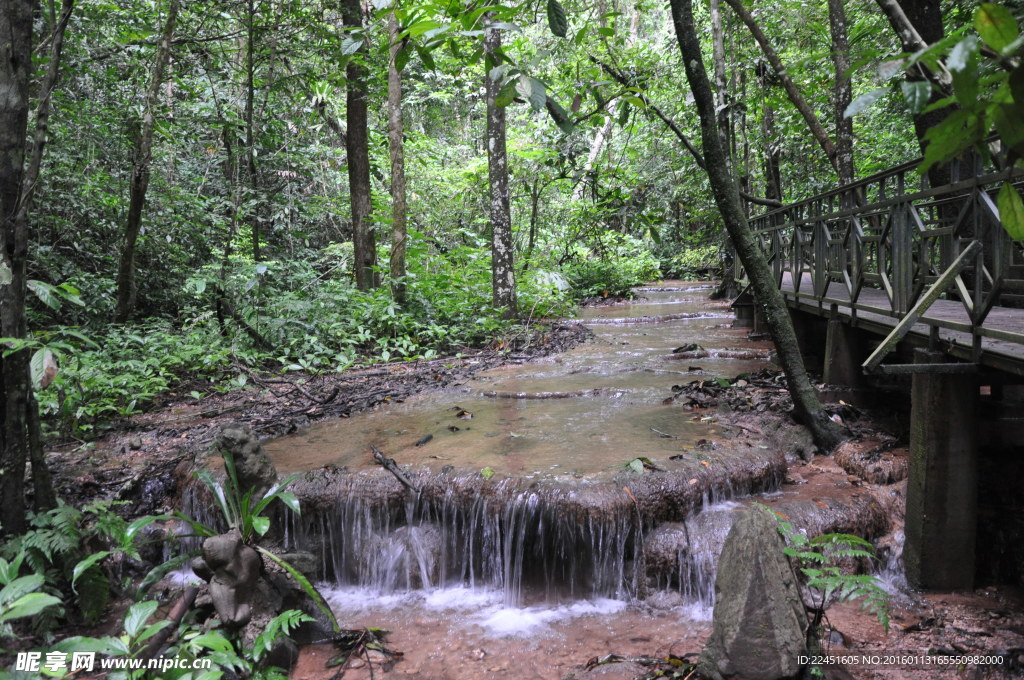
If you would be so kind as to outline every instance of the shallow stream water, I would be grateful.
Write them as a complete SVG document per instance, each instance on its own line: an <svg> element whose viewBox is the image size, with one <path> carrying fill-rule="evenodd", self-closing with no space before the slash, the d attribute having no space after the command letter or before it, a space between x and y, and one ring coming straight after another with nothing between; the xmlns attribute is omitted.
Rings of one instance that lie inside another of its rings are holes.
<svg viewBox="0 0 1024 680"><path fill-rule="evenodd" d="M672 471L671 457L711 438L729 439L711 418L694 417L666 399L676 384L758 370L768 365L769 342L748 340L746 329L734 329L728 305L708 301L711 286L670 281L640 290L634 302L583 309L578 322L588 325L595 338L554 357L484 371L459 388L431 392L268 443L265 447L282 474L328 466L346 469L356 480L379 474L369 455L371 444L396 460L436 476L477 477L493 472L495 488L515 487L517 495L503 508L491 508L485 495L433 504L409 498L398 504L342 499L335 513L315 527L292 527L294 533L327 535L325 592L343 625L391 628L390 642L406 656L390 673L431 679L505 677L560 678L591 656L616 653L693 652L709 630L715 561L737 503L727 501L731 492L705 493L701 514L661 531L670 539L679 529L696 534L686 566L651 583L630 577L651 527L636 524L628 501L613 521L559 517L561 510L532 512L552 495L533 492L532 479L582 504L624 491L616 485L630 460L643 456ZM322 677L323 650L307 650L294 677ZM673 350L693 343L707 350L706 357L679 360ZM721 349L748 350L745 359L716 357ZM555 533L560 548L537 549Z"/></svg>

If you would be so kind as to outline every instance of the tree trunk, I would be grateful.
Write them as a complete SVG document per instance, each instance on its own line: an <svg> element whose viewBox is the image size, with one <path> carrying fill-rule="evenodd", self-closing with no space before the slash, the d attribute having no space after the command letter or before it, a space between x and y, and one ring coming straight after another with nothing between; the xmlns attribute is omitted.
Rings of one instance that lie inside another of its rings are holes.
<svg viewBox="0 0 1024 680"><path fill-rule="evenodd" d="M778 149L778 145L774 140L779 138L778 132L775 128L775 113L765 95L764 110L761 116L761 133L765 140L764 154L765 174L765 197L782 202L782 173L780 167L780 155ZM766 86L762 82L762 87Z"/></svg>
<svg viewBox="0 0 1024 680"><path fill-rule="evenodd" d="M729 95L727 88L724 37L720 0L710 0L710 9L715 92L718 127L725 148L731 148L730 116Z"/></svg>
<svg viewBox="0 0 1024 680"><path fill-rule="evenodd" d="M806 122L812 134L823 150L830 163L838 174L837 151L834 143L806 100L802 96L765 34L754 20L750 12L744 5L742 0L724 0L747 26L772 66L789 98Z"/></svg>
<svg viewBox="0 0 1024 680"><path fill-rule="evenodd" d="M402 305L406 298L406 261L407 225L406 180L404 162L404 153L401 76L397 67L396 58L400 48L398 39L399 24L393 11L388 18L389 39L391 44L388 77L388 107L389 141L391 168L392 224L390 260L391 285L393 300Z"/></svg>
<svg viewBox="0 0 1024 680"><path fill-rule="evenodd" d="M142 121L135 139L129 194L130 201L124 239L117 277L117 301L114 316L115 323L125 323L135 305L137 291L135 265L135 254L150 177L151 154L154 128L159 92L170 57L173 37L179 6L179 0L170 0L167 17L157 52L151 81L147 90Z"/></svg>
<svg viewBox="0 0 1024 680"><path fill-rule="evenodd" d="M530 187L530 211L528 241L526 252L523 262L522 272L525 273L529 268L535 248L539 219L540 198L544 187L542 186L540 177L537 176Z"/></svg>
<svg viewBox="0 0 1024 680"><path fill-rule="evenodd" d="M376 247L370 219L372 207L368 147L368 128L366 70L361 60L365 57L366 49L364 45L349 60L346 67L347 91L346 115L347 127L346 144L351 203L356 285L359 290L370 290L379 284L375 269L376 261ZM361 0L342 0L342 16L347 27L363 28Z"/></svg>
<svg viewBox="0 0 1024 680"><path fill-rule="evenodd" d="M30 0L4 0L0 5L0 90L4 95L0 100L0 233L0 337L26 338L25 298L26 290L27 222L18 219L23 185L29 103L28 87L32 65L32 37L34 2ZM0 529L0 535L22 533L26 527L24 483L25 466L29 456L28 412L31 389L28 349L23 349L0 359L0 406L3 410L3 421L0 430Z"/></svg>
<svg viewBox="0 0 1024 680"><path fill-rule="evenodd" d="M492 255L492 282L493 304L502 311L505 318L515 318L518 314L514 262L514 256L508 187L508 175L506 145L506 113L503 107L497 106L496 99L500 89L501 81L491 77L491 70L500 63L501 30L488 27L485 31L484 45L485 53L486 130L490 196L490 216ZM484 25L490 24L493 18L489 14Z"/></svg>
<svg viewBox="0 0 1024 680"><path fill-rule="evenodd" d="M65 33L74 5L74 0L62 0L61 12L54 27L50 47L50 59L47 71L40 85L39 100L37 104L31 151L23 180L19 206L16 218L16 229L27 234L29 215L32 207L35 188L40 174L42 160L47 138L51 96L59 78L62 51ZM57 498L53 487L51 475L46 463L41 437L38 403L30 387L28 391L27 412L27 431L33 483L34 504L35 510L45 510L56 506Z"/></svg>
<svg viewBox="0 0 1024 680"><path fill-rule="evenodd" d="M903 4L894 0L876 0L893 29L899 37L903 52L915 52L943 40L944 32L940 0L904 0ZM945 107L935 110L926 110L913 115L914 130L923 155L926 146L925 135L929 129L941 123L956 108ZM906 72L906 79L911 82L931 79L939 83L940 87L933 88L930 104L942 98L942 78L919 66ZM936 187L948 184L951 176L948 164L937 164L929 168L928 175L931 186Z"/></svg>
<svg viewBox="0 0 1024 680"><path fill-rule="evenodd" d="M766 258L759 248L744 216L736 183L728 168L725 155L718 132L713 95L704 65L694 24L691 0L671 0L671 11L688 81L700 116L704 156L708 175L717 206L751 282L757 302L765 311L768 325L787 379L796 417L810 429L816 443L822 450L829 451L844 439L841 431L822 408L806 371L783 295L776 285Z"/></svg>
<svg viewBox="0 0 1024 680"><path fill-rule="evenodd" d="M853 121L851 117L846 117L845 112L852 100L852 84L850 74L849 48L846 16L843 0L828 0L829 20L832 45L832 57L835 70L835 78L833 86L833 100L836 122L835 142L836 146L836 167L840 185L852 183L855 179L856 175L853 157Z"/></svg>
<svg viewBox="0 0 1024 680"><path fill-rule="evenodd" d="M245 92L244 119L246 134L246 174L248 182L249 197L247 213L247 221L250 227L252 252L254 262L262 259L261 246L259 205L263 202L258 192L257 173L255 157L254 120L254 21L255 11L254 0L247 0L246 31L245 73L246 81Z"/></svg>

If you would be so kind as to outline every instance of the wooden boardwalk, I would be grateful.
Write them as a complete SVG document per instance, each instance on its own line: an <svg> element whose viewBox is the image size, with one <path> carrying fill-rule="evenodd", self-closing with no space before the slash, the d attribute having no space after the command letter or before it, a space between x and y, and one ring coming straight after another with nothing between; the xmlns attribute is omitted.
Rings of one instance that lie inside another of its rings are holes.
<svg viewBox="0 0 1024 680"><path fill-rule="evenodd" d="M811 276L806 273L800 286L804 293L795 292L792 276L786 273L780 286L791 308L828 317L831 313L831 305L836 304L839 315L856 326L884 337L890 333L899 321L891 312L888 298L882 290L867 288L862 291L855 307L851 305L847 291L838 285L832 286L827 294L819 298L808 292L811 288ZM923 347L928 345L932 326L937 327L941 347L954 357L966 361L973 361L974 333L962 329L971 326L970 317L960 300L940 300L933 303L921 321L912 327L905 341ZM988 329L1022 336L1018 342L981 336L980 364L1024 377L1024 309L992 307L983 326Z"/></svg>
<svg viewBox="0 0 1024 680"><path fill-rule="evenodd" d="M790 307L829 318L834 313L854 326L882 335L887 349L899 339L917 345L932 346L959 360L1024 377L1024 243L1012 241L1001 224L996 195L1006 180L1024 188L1024 171L995 171L972 159L952 164L950 185L929 189L916 171L916 161L751 219L751 225ZM882 355L866 363L866 368L875 368ZM738 265L737 279L746 278Z"/></svg>

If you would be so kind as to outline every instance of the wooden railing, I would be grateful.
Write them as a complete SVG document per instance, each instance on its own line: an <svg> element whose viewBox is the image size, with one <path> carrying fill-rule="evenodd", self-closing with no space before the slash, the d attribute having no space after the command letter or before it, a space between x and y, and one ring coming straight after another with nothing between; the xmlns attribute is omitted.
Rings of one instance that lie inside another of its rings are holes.
<svg viewBox="0 0 1024 680"><path fill-rule="evenodd" d="M951 182L933 189L917 171L918 162L909 163L753 218L751 224L779 284L790 298L803 302L818 301L826 311L833 303L855 318L859 310L904 319L924 297L961 301L967 318L939 318L923 314L921 322L971 334L978 353L983 336L1024 345L1024 328L985 328L986 319L995 307L1024 307L1024 254L1021 243L1012 241L1001 224L995 196L1008 177L1018 185L1024 183L1024 171L996 172L976 160L957 161L950 165ZM961 257L973 241L980 244ZM942 290L932 290L938 281ZM737 278L745 279L741 268Z"/></svg>

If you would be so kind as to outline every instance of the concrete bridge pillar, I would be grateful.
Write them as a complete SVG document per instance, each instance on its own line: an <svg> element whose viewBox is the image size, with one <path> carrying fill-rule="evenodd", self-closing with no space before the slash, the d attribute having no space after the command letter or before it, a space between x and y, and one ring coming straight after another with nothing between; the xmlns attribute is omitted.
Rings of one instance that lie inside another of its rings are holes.
<svg viewBox="0 0 1024 680"><path fill-rule="evenodd" d="M912 376L912 388L909 482L907 488L904 560L908 581L916 587L939 590L973 589L977 513L978 457L976 424L977 380L975 376L962 374L920 373ZM943 353L915 350L915 363L940 363L944 361Z"/></svg>

